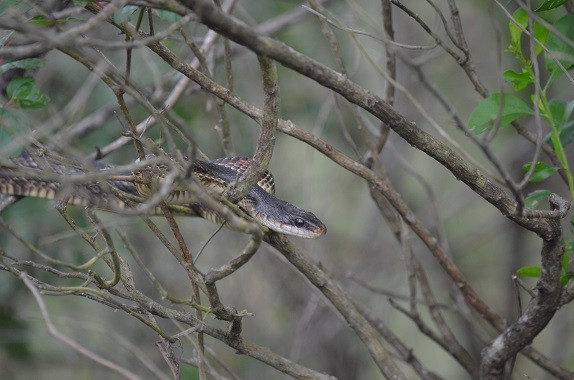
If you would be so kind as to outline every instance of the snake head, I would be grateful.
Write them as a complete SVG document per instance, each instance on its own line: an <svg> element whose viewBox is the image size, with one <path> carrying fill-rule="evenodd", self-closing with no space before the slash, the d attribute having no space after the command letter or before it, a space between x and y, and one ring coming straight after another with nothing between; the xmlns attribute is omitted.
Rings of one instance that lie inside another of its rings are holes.
<svg viewBox="0 0 574 380"><path fill-rule="evenodd" d="M314 239L321 237L327 232L327 228L319 218L310 212L299 208L287 202L277 199L272 203L273 207L265 211L265 216L261 216L259 222L269 228L277 232L283 233L303 238Z"/></svg>

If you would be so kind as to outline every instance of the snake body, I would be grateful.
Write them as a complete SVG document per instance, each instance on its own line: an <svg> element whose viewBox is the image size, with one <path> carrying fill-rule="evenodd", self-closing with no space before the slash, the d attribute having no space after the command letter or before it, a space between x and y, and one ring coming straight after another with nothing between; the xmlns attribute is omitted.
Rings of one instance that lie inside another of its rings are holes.
<svg viewBox="0 0 574 380"><path fill-rule="evenodd" d="M75 161L50 157L38 151L25 151L19 156L11 159L13 165L0 166L0 193L20 197L34 197L48 199L58 199L70 204L93 207L118 212L128 207L118 194L122 193L135 197L146 199L153 195L154 187L121 180L97 180L81 182L74 181L66 182L66 177L87 175L91 172ZM239 202L238 206L260 224L278 232L305 238L318 238L326 233L326 227L314 214L275 197L275 186L274 179L270 172L266 172L255 187ZM196 178L209 191L220 195L249 167L251 160L240 157L227 157L209 161L193 160L190 168ZM223 217L199 204L193 202L193 197L185 188L175 187L164 198L167 204L184 206L191 213L219 224L226 222ZM92 171L104 171L114 167L93 162Z"/></svg>

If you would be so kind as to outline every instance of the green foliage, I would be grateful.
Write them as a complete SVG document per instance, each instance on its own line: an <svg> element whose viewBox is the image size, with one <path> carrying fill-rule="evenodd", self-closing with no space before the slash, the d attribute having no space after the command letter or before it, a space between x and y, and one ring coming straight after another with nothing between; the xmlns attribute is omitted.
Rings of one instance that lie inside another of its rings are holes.
<svg viewBox="0 0 574 380"><path fill-rule="evenodd" d="M58 24L70 22L83 22L83 20L75 18L70 18L54 20L42 15L38 15L29 20L29 23L40 26L52 26L56 24Z"/></svg>
<svg viewBox="0 0 574 380"><path fill-rule="evenodd" d="M541 90L530 94L530 105L513 94L506 94L502 102L500 94L494 94L480 101L469 117L468 126L475 134L481 134L499 119L501 128L522 116L534 115L533 109L538 108L540 115L548 124L550 131L545 140L555 151L560 167L551 167L541 162L537 163L530 181L535 182L542 181L557 171L563 169L566 175L571 196L574 201L574 180L564 148L574 140L574 122L570 121L574 112L574 101L559 99L549 99L548 92L550 85L565 73L556 62L557 59L567 71L574 66L574 48L561 39L574 40L574 15L568 14L551 24L562 36L558 37L541 24L532 20L524 10L518 9L513 15L509 24L510 44L508 49L515 57L521 66L520 70L505 70L503 80L512 84L515 91L521 91L527 88L537 80L533 70L530 49L522 46L523 33L533 27L532 34L537 41L535 55L543 53L549 77L546 83L540 83ZM545 193L532 193L527 198L526 206L537 208ZM536 11L543 11L553 9L562 5L564 1L556 0L544 2ZM523 171L528 172L531 165L526 165ZM541 48L542 43L551 54ZM539 74L539 78L545 77Z"/></svg>
<svg viewBox="0 0 574 380"><path fill-rule="evenodd" d="M529 88L534 89L531 85L545 76L539 74L537 79L532 66L532 60L537 58L530 53L531 49L522 45L525 30L529 31L533 27L531 32L536 40L535 55L544 54L545 67L548 72L546 83L540 83L541 90L529 93L530 103L529 105L513 94L506 94L501 111L501 94L494 94L480 101L469 117L468 126L474 133L481 134L499 118L501 128L522 116L534 115L533 109L538 108L541 118L547 122L550 132L544 139L555 151L560 167L553 167L541 162L536 163L530 182L543 181L559 170L565 171L572 201L574 198L574 179L564 147L574 142L574 123L571 119L574 112L574 101L555 98L550 100L548 93L550 86L564 74L564 70L571 70L574 66L574 49L564 39L574 42L574 14L567 14L553 23L549 22L562 36L560 38L539 23L529 19L528 14L520 8L512 15L514 19L509 22L510 44L507 51L512 53L521 66L519 70L505 70L504 81L512 84L516 92ZM561 283L565 286L574 276L567 271L571 256L574 251L574 243L565 239L565 251L562 267ZM534 210L538 209L541 203L549 197L550 190L536 190L525 198L525 206ZM540 277L540 266L530 266L519 269L516 273L521 277ZM540 12L560 7L566 0L546 0L535 11ZM523 167L523 172L530 172L531 162ZM570 222L571 231L574 235L574 217ZM560 63L564 69L560 68L556 61ZM542 48L541 43L545 46L546 50Z"/></svg>
<svg viewBox="0 0 574 380"><path fill-rule="evenodd" d="M529 71L524 70L520 73L517 73L512 70L506 70L504 73L504 81L506 82L513 83L515 91L520 91L533 82L533 79Z"/></svg>
<svg viewBox="0 0 574 380"><path fill-rule="evenodd" d="M536 10L536 12L545 11L553 9L558 7L567 2L569 0L546 0Z"/></svg>
<svg viewBox="0 0 574 380"><path fill-rule="evenodd" d="M529 266L521 268L515 273L520 277L534 277L538 278L539 277L541 272L541 268L538 266Z"/></svg>
<svg viewBox="0 0 574 380"><path fill-rule="evenodd" d="M511 39L511 43L508 49L509 51L514 53L517 59L524 64L528 62L523 56L522 51L521 39L523 32L521 26L525 29L528 29L528 15L524 10L520 9L513 14L514 19L520 26L516 25L513 21L509 21L509 27ZM545 27L534 21L534 36L540 43L544 44L548 36L549 32ZM542 47L537 44L535 48L536 56L542 52Z"/></svg>
<svg viewBox="0 0 574 380"><path fill-rule="evenodd" d="M468 123L468 127L476 134L480 134L490 126L495 123L500 111L500 106L502 103L501 94L496 93L482 100L471 114ZM520 117L527 115L532 115L534 112L526 103L515 95L511 94L505 94L501 113L500 114L500 127L504 127Z"/></svg>
<svg viewBox="0 0 574 380"><path fill-rule="evenodd" d="M566 250L565 254L563 255L560 282L563 287L570 281L574 278L574 274L568 272L568 267L570 262L569 258L572 251ZM529 277L535 278L539 278L541 274L541 270L540 266L529 266L520 268L516 271L516 275L522 278Z"/></svg>
<svg viewBox="0 0 574 380"><path fill-rule="evenodd" d="M570 118L574 109L574 101L566 102L562 100L558 99L552 99L549 103L549 111L556 126L561 131L566 123Z"/></svg>
<svg viewBox="0 0 574 380"><path fill-rule="evenodd" d="M563 147L564 147L570 144L574 141L574 121L571 121L564 126L560 132L559 137L559 139ZM552 139L552 134L548 134L545 140L553 149L554 147Z"/></svg>
<svg viewBox="0 0 574 380"><path fill-rule="evenodd" d="M166 22L169 23L175 23L175 22L180 20L181 16L175 13L168 11L163 10L159 10L158 9L157 14L161 20Z"/></svg>
<svg viewBox="0 0 574 380"><path fill-rule="evenodd" d="M564 67L566 70L570 70L574 65L574 49L558 37L552 34L548 38L546 46ZM574 14L567 14L556 22L553 26L570 41L574 41ZM552 75L555 72L562 76L562 72L552 57L546 55L545 60L547 69Z"/></svg>
<svg viewBox="0 0 574 380"><path fill-rule="evenodd" d="M11 140L16 136L23 136L30 132L30 123L24 112L14 107L7 107L5 108L0 108L0 144L4 143Z"/></svg>
<svg viewBox="0 0 574 380"><path fill-rule="evenodd" d="M7 88L7 93L11 101L23 109L43 109L50 100L49 97L41 93L37 87L34 79L25 77L26 78L16 78L10 82Z"/></svg>
<svg viewBox="0 0 574 380"><path fill-rule="evenodd" d="M0 72L4 72L13 69L34 69L43 67L47 61L43 58L27 58L29 59L24 59L7 63L0 66Z"/></svg>
<svg viewBox="0 0 574 380"><path fill-rule="evenodd" d="M538 162L535 167L531 179L530 177L530 182L538 182L543 180L549 177L557 171L558 171L558 168L548 166L545 162ZM531 167L531 162L523 166L523 171L528 172Z"/></svg>

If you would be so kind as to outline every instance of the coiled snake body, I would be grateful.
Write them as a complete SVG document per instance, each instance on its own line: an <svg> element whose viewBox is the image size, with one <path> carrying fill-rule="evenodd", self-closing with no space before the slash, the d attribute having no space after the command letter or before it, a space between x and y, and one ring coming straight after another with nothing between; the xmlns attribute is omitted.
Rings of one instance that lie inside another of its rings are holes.
<svg viewBox="0 0 574 380"><path fill-rule="evenodd" d="M38 151L23 151L21 155L11 159L13 165L0 166L0 193L20 197L34 197L48 199L59 199L69 204L87 206L112 211L120 211L128 207L117 192L145 199L153 195L153 191L147 186L128 181L116 180L87 180L83 182L73 181L67 185L64 180L68 176L84 176L92 173L81 169L77 163L67 160L56 160ZM237 205L256 221L274 231L304 238L318 238L326 233L326 226L313 214L275 197L275 185L272 173L266 172L255 187ZM239 157L227 157L208 162L197 160L192 161L191 170L195 176L207 190L221 195L230 184L250 166L250 160ZM197 215L219 224L226 222L223 217L197 203L193 203L190 194L185 189L177 188L165 196L166 204L175 204L185 207L189 214ZM94 162L93 169L100 172L113 167Z"/></svg>

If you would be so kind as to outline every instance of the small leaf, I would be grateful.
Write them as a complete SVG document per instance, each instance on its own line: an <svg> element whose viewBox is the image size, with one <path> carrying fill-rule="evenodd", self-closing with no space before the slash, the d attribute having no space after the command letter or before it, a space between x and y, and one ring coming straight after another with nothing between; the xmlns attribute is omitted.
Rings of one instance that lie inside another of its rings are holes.
<svg viewBox="0 0 574 380"><path fill-rule="evenodd" d="M540 205L540 203L542 200L546 199L550 196L551 192L547 190L537 190L527 195L526 199L525 197L525 203L526 207L533 210L537 210Z"/></svg>
<svg viewBox="0 0 574 380"><path fill-rule="evenodd" d="M520 57L524 60L521 50L521 43L522 29L511 20L509 23L509 27L511 38L511 43L510 50ZM549 32L544 26L534 21L533 23L534 29L534 37L543 44L545 43ZM519 9L512 14L514 20L524 28L528 30L528 22L529 16L523 9ZM537 56L543 49L536 43L535 50Z"/></svg>
<svg viewBox="0 0 574 380"><path fill-rule="evenodd" d="M157 13L160 19L168 23L174 23L178 21L182 18L181 16L175 13L168 11L162 10L158 10Z"/></svg>
<svg viewBox="0 0 574 380"><path fill-rule="evenodd" d="M558 7L567 2L569 0L547 0L539 6L535 11L538 12L550 10Z"/></svg>
<svg viewBox="0 0 574 380"><path fill-rule="evenodd" d="M567 71L572 67L574 63L567 57L574 57L574 48L568 45L553 34L550 34L547 39L546 46L557 58ZM571 41L574 41L574 14L567 14L556 22L554 23L553 27L559 31L562 35ZM547 70L552 73L557 70L560 70L552 58L546 54L545 58Z"/></svg>
<svg viewBox="0 0 574 380"><path fill-rule="evenodd" d="M550 112L553 120L558 129L561 130L570 118L574 109L574 101L568 102L558 99L552 99L549 103Z"/></svg>
<svg viewBox="0 0 574 380"><path fill-rule="evenodd" d="M10 99L22 109L39 109L44 108L46 104L50 101L50 98L40 92L41 91L37 88L33 78L16 78L11 81L7 88L7 93Z"/></svg>
<svg viewBox="0 0 574 380"><path fill-rule="evenodd" d="M11 69L21 68L22 69L33 69L43 67L47 61L43 58L27 58L29 59L24 59L7 63L0 66L0 72L5 72Z"/></svg>
<svg viewBox="0 0 574 380"><path fill-rule="evenodd" d="M513 83L515 91L519 91L523 89L527 86L532 83L532 79L529 72L525 71L521 72L522 73L517 73L511 70L504 71L504 81L507 82Z"/></svg>
<svg viewBox="0 0 574 380"><path fill-rule="evenodd" d="M574 278L574 275L570 274L565 275L560 277L560 282L562 286L564 286Z"/></svg>
<svg viewBox="0 0 574 380"><path fill-rule="evenodd" d="M31 124L26 112L16 107L3 108L0 118L0 131L4 133L0 135L0 146L6 146L7 142L13 141L19 138L25 138L31 131Z"/></svg>
<svg viewBox="0 0 574 380"><path fill-rule="evenodd" d="M31 89L34 85L34 78L16 78L11 81L7 88L7 93L10 98L14 98L28 95L31 91Z"/></svg>
<svg viewBox="0 0 574 380"><path fill-rule="evenodd" d="M572 121L565 124L560 132L560 136L559 137L563 147L565 147L573 142L574 142L574 121ZM545 142L547 142L554 150L554 145L551 138L552 136L552 132L545 137Z"/></svg>
<svg viewBox="0 0 574 380"><path fill-rule="evenodd" d="M468 127L476 134L480 134L491 125L493 125L498 115L500 107L501 96L498 92L489 97L481 100L470 116L468 122ZM511 94L506 94L504 98L504 103L501 116L500 127L504 127L520 117L534 114L533 110L522 100L515 95Z"/></svg>
<svg viewBox="0 0 574 380"><path fill-rule="evenodd" d="M47 17L42 15L38 15L29 20L29 23L40 26L49 26L53 25L53 22Z"/></svg>
<svg viewBox="0 0 574 380"><path fill-rule="evenodd" d="M574 217L571 217L570 219L569 228L571 233L574 234Z"/></svg>
<svg viewBox="0 0 574 380"><path fill-rule="evenodd" d="M538 182L543 180L549 177L557 171L558 171L558 168L548 166L545 162L538 162L535 167L534 171L531 178L530 177L530 182ZM530 163L523 166L523 172L529 172L531 165Z"/></svg>
<svg viewBox="0 0 574 380"><path fill-rule="evenodd" d="M525 267L521 268L516 272L517 276L522 277L540 277L541 269L539 266L527 266L529 267Z"/></svg>
<svg viewBox="0 0 574 380"><path fill-rule="evenodd" d="M540 43L545 44L549 34L549 30L547 28L540 24L536 22L534 22L534 36ZM543 51L542 47L538 44L535 44L535 54L538 55Z"/></svg>
<svg viewBox="0 0 574 380"><path fill-rule="evenodd" d="M35 25L42 26L51 26L55 24L55 23L60 24L70 22L85 22L85 20L83 20L75 18L69 18L53 20L48 18L48 17L42 15L38 15L29 20L28 22Z"/></svg>
<svg viewBox="0 0 574 380"><path fill-rule="evenodd" d="M521 44L520 39L521 41L522 30L519 26L514 23L513 20L509 20L509 28L511 39L511 45L516 46L514 47L520 48ZM516 22L525 27L528 25L528 16L526 12L521 9L517 9L512 15L513 19L517 21Z"/></svg>

